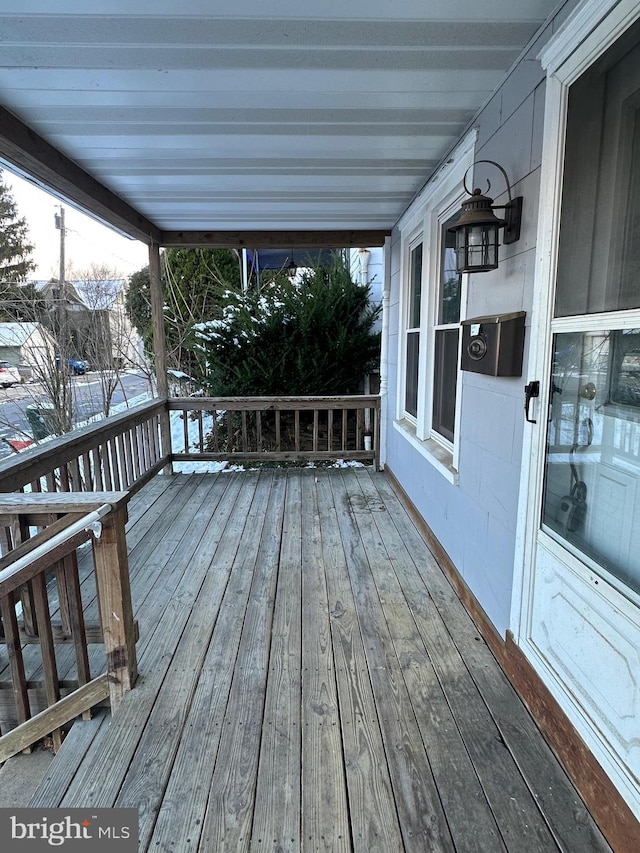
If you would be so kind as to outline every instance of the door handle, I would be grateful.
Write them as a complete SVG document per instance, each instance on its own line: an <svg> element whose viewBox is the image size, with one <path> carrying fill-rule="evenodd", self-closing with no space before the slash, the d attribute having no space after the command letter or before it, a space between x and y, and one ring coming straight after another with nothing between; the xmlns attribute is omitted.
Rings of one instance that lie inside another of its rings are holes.
<svg viewBox="0 0 640 853"><path fill-rule="evenodd" d="M540 382L536 380L528 383L525 387L525 403L524 401L525 417L526 421L530 423L537 423L537 420L530 417L530 403L532 398L538 398L540 391Z"/></svg>

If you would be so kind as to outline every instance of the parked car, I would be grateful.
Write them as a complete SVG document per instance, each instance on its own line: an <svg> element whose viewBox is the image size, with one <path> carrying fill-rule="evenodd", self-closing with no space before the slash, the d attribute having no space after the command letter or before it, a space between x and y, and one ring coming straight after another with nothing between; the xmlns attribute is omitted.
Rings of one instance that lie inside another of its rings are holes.
<svg viewBox="0 0 640 853"><path fill-rule="evenodd" d="M82 375L86 373L88 368L88 362L82 359L77 356L71 356L67 361L69 371L77 375Z"/></svg>
<svg viewBox="0 0 640 853"><path fill-rule="evenodd" d="M21 380L20 374L17 367L13 366L7 361L0 361L0 385L5 388L7 388L15 384L19 384Z"/></svg>

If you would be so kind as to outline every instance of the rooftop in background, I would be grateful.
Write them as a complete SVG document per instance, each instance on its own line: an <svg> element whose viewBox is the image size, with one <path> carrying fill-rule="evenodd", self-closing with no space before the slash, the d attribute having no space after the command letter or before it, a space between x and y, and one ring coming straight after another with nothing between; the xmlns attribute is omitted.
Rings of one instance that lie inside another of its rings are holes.
<svg viewBox="0 0 640 853"><path fill-rule="evenodd" d="M125 283L125 279L84 279L80 280L68 280L64 283L74 289L73 293L83 305L93 310L105 310L110 308L116 300ZM40 292L52 285L57 287L57 281L44 280L30 282Z"/></svg>

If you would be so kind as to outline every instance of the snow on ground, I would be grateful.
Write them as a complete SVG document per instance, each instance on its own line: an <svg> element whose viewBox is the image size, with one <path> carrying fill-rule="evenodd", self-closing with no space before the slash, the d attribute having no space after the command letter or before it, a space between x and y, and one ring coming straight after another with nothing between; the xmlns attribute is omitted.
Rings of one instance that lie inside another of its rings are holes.
<svg viewBox="0 0 640 853"><path fill-rule="evenodd" d="M221 471L246 471L245 467L241 465L213 461L191 462L180 462L174 461L173 468L176 473L213 473ZM170 414L171 421L172 447L182 447L184 443L184 423L181 412L173 410ZM188 420L188 432L189 446L195 449L199 446L199 427L197 421ZM329 465L323 464L323 467L341 468L352 467L363 467L363 463L356 461L337 460ZM203 413L202 423L205 434L211 431L213 418L209 413ZM316 463L309 461L305 467L316 468Z"/></svg>

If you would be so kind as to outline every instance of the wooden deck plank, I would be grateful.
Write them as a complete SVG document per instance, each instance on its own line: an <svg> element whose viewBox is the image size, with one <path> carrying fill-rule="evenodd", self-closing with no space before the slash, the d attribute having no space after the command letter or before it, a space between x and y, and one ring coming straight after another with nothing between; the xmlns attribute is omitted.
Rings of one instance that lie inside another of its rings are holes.
<svg viewBox="0 0 640 853"><path fill-rule="evenodd" d="M34 808L48 808L52 802L59 800L68 787L92 742L99 734L102 729L108 727L110 720L110 713L103 709L96 711L90 720L79 720L71 728L47 773L39 785L28 805Z"/></svg>
<svg viewBox="0 0 640 853"><path fill-rule="evenodd" d="M397 589L394 630L401 619L397 604L407 594L412 613L436 672L487 799L490 804L507 848L514 853L525 849L542 853L555 847L555 842L537 805L510 753L505 749L499 732L460 654L430 598L419 588L412 588L411 579L415 577L415 572L404 572L397 555L403 553L403 547L397 539L390 539L389 547L393 556L391 560L405 583L404 594ZM383 528L384 518L377 523Z"/></svg>
<svg viewBox="0 0 640 853"><path fill-rule="evenodd" d="M150 850L172 850L176 839L182 839L189 851L198 849L220 742L226 731L225 715L238 658L245 612L251 589L251 580L258 552L259 538L255 536L259 513L264 510L264 489L253 503L239 504L229 523L248 529L250 552L246 548L241 552L230 546L231 535L225 534L212 566L216 573L229 576L228 585L221 603L208 652L202 667L171 774L148 846ZM251 486L254 491L259 480L252 475Z"/></svg>
<svg viewBox="0 0 640 853"><path fill-rule="evenodd" d="M389 529L386 539L392 553L410 560L429 588L430 596L489 709L504 743L512 754L560 848L569 850L610 851L609 847L578 796L576 791L487 645L480 637L475 626L430 552L424 553L424 541L405 511L387 480L381 478L375 485L388 510L387 516L395 527ZM371 488L367 478L358 475L363 488ZM415 554L426 555L422 560L415 560ZM583 815L579 821L574 818L577 812Z"/></svg>
<svg viewBox="0 0 640 853"><path fill-rule="evenodd" d="M144 631L138 647L141 678L112 720L90 735L67 739L33 802L39 806L135 806L141 811L141 853L235 853L240 850L301 853L322 850L392 853L403 851L550 851L605 853L608 848L525 711L384 476L366 470L291 470L155 478L146 509L144 488L132 503L134 569L131 588ZM520 807L534 807L536 827L522 833ZM556 792L567 814L562 818L553 799Z"/></svg>
<svg viewBox="0 0 640 853"><path fill-rule="evenodd" d="M497 851L506 849L488 801L485 796L455 717L414 620L414 611L407 600L402 584L409 585L417 597L426 598L428 594L402 544L394 535L396 530L382 501L370 478L351 477L349 492L351 509L366 545L379 595L417 720L456 847L470 852L483 853L488 849ZM499 733L495 730L489 734L499 739ZM417 578L420 583L411 584L411 578ZM513 765L513 774L518 775L517 768Z"/></svg>
<svg viewBox="0 0 640 853"><path fill-rule="evenodd" d="M368 673L365 653L337 520L337 515L326 471L316 477L321 530L323 562L325 566L344 753L353 849L359 853L391 853L404 850L374 697Z"/></svg>
<svg viewBox="0 0 640 853"><path fill-rule="evenodd" d="M317 851L349 851L351 847L345 772L341 743L340 720L325 575L322 559L322 544L313 471L301 476L303 513L302 520L302 808L302 843L307 849Z"/></svg>
<svg viewBox="0 0 640 853"><path fill-rule="evenodd" d="M131 766L124 780L115 803L115 807L126 807L133 803L138 806L140 821L140 844L144 848L155 824L155 820L179 745L183 730L215 626L220 603L227 586L228 574L208 572L193 606L187 627L181 638L146 725L144 733L137 746Z"/></svg>
<svg viewBox="0 0 640 853"><path fill-rule="evenodd" d="M300 849L301 791L300 786L301 746L301 538L301 490L299 478L287 477L279 568L274 610L270 658L256 790L251 851L286 851L297 853Z"/></svg>
<svg viewBox="0 0 640 853"><path fill-rule="evenodd" d="M213 850L249 851L252 831L252 822L266 685L268 673L271 627L279 558L286 479L270 471L261 473L256 496L266 484L270 487L265 508L255 505L256 516L250 520L254 540L245 543L246 551L238 554L241 569L252 574L247 580L251 587L244 618L238 656L240 664L235 670L223 723L225 735L220 744L209 791L209 797L198 850L202 853ZM257 540L260 545L256 554L254 544Z"/></svg>
<svg viewBox="0 0 640 853"><path fill-rule="evenodd" d="M370 676L378 704L378 712L391 778L393 782L405 850L420 853L427 851L454 851L454 846L426 752L420 734L383 612L371 574L367 555L350 507L347 485L341 477L332 477L331 482L334 499L340 510L337 516L342 537L355 600L358 608Z"/></svg>

